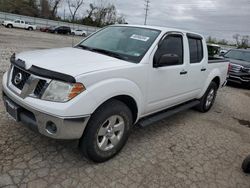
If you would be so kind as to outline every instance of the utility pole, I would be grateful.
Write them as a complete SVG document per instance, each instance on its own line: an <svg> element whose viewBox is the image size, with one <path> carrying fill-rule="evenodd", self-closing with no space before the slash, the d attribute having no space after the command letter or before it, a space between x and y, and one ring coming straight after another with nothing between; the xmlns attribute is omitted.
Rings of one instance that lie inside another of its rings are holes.
<svg viewBox="0 0 250 188"><path fill-rule="evenodd" d="M149 8L150 0L145 0L145 12L146 10L145 14L145 18L144 25L148 24L147 23L147 20Z"/></svg>

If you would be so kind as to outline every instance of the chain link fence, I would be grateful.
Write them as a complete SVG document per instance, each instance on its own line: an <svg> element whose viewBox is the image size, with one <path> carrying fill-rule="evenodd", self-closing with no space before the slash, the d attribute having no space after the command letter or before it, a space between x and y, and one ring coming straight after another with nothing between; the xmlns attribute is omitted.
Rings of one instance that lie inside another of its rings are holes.
<svg viewBox="0 0 250 188"><path fill-rule="evenodd" d="M18 19L23 20L27 22L29 22L35 25L37 25L38 29L41 27L59 26L67 26L71 28L72 29L79 29L87 31L88 34L90 34L98 30L99 29L98 27L94 27L77 24L69 23L67 22L57 21L46 19L33 17L20 15L16 14L13 14L4 12L0 12L0 22L2 22L5 20L14 20Z"/></svg>

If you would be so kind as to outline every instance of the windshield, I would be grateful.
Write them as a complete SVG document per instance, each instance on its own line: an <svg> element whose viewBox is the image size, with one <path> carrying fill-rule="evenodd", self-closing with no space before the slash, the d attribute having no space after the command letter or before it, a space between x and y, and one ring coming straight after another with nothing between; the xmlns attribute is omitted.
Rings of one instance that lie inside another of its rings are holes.
<svg viewBox="0 0 250 188"><path fill-rule="evenodd" d="M235 50L231 50L223 56L226 58L234 59L239 60L240 60L248 62L250 62L250 50L249 52L247 51Z"/></svg>
<svg viewBox="0 0 250 188"><path fill-rule="evenodd" d="M152 44L160 34L160 31L151 29L143 28L132 27L114 26L110 26L98 32L80 43L77 47L80 47L86 50L90 50L124 60L135 63L139 63L146 53Z"/></svg>

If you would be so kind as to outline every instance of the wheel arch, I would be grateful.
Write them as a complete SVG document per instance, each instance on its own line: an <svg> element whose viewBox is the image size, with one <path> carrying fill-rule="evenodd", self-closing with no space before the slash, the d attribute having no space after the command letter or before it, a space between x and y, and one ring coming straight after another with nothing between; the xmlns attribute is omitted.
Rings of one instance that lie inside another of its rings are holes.
<svg viewBox="0 0 250 188"><path fill-rule="evenodd" d="M220 78L221 77L217 76L210 82L215 82L217 84L217 88L219 88L221 84Z"/></svg>
<svg viewBox="0 0 250 188"><path fill-rule="evenodd" d="M138 106L134 98L128 95L120 95L116 96L110 99L111 100L113 99L118 100L122 102L126 105L128 106L128 107L131 111L133 118L133 123L135 123L138 117Z"/></svg>
<svg viewBox="0 0 250 188"><path fill-rule="evenodd" d="M208 76L205 83L203 88L199 96L197 97L200 98L205 94L205 93L211 83L212 82L214 81L217 85L219 89L221 85L221 79L220 75L221 75L219 70L218 69L214 69Z"/></svg>
<svg viewBox="0 0 250 188"><path fill-rule="evenodd" d="M107 99L104 101L99 105L98 106L94 111L93 113L102 106L106 103L112 100L117 100L125 104L130 110L132 114L133 118L133 123L135 123L137 121L138 117L138 105L135 99L132 97L128 95L122 94L123 95L119 95L113 96L108 99Z"/></svg>

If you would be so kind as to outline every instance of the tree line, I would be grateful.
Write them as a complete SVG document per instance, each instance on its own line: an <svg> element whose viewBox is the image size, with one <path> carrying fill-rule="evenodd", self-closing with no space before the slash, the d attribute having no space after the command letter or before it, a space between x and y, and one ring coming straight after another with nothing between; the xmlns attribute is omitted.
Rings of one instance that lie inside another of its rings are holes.
<svg viewBox="0 0 250 188"><path fill-rule="evenodd" d="M84 0L0 0L0 11L5 12L23 15L48 19L64 21L93 26L100 27L117 23L121 24L126 23L126 21L123 15L119 15L115 5L107 1L99 0L95 3L92 3L88 5L85 4ZM61 7L63 3L67 8L70 15L66 17L61 15L58 15L58 11L60 7ZM87 10L83 12L82 9L86 5Z"/></svg>
<svg viewBox="0 0 250 188"><path fill-rule="evenodd" d="M207 43L216 44L222 45L235 46L238 48L250 48L250 37L249 35L245 35L235 34L231 37L234 39L235 43L233 44L232 44L228 41L224 39L217 39L210 36L207 39Z"/></svg>

